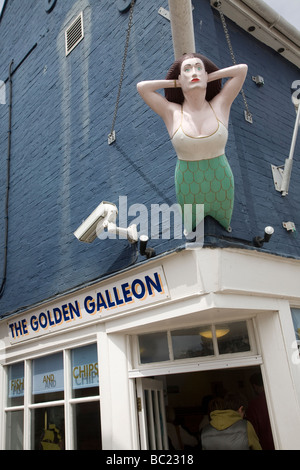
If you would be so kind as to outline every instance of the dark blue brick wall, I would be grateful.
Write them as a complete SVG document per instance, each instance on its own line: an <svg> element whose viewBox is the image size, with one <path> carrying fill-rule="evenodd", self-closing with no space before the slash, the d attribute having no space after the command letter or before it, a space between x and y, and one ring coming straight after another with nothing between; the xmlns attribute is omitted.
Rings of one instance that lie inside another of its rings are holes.
<svg viewBox="0 0 300 470"><path fill-rule="evenodd" d="M238 27L228 20L230 35L237 62L247 62L249 69L244 88L248 105L253 117L253 124L248 124L242 117L243 103L241 95L235 102L231 112L232 135L228 144L228 152L235 177L236 189L235 208L232 221L232 237L240 238L246 242L254 236L263 234L263 230L266 225L271 225L276 229L271 244L263 246L266 251L282 255L299 257L299 234L288 232L282 227L282 222L293 221L299 230L299 218L300 200L298 192L300 162L299 157L300 143L298 139L295 151L293 169L288 196L283 197L274 188L271 165L282 165L289 154L296 114L291 99L290 85L299 78L299 69L284 59L276 52L256 40L249 34L242 32ZM218 42L226 45L223 30L218 13L214 13ZM229 48L224 47L220 65L225 67L230 61ZM259 88L252 80L252 76L263 75L266 84Z"/></svg>
<svg viewBox="0 0 300 470"><path fill-rule="evenodd" d="M125 268L145 258L137 257L136 249L123 240L97 240L89 245L78 242L72 233L103 199L119 204L119 196L128 196L128 205L142 203L150 210L152 204L175 203L174 176L176 157L162 122L142 101L136 91L136 83L143 79L164 77L173 60L173 52L170 23L157 13L160 6L169 9L167 0L148 2L136 1L124 78L115 128L117 139L113 145L107 145L107 137L111 129L119 82L129 15L119 13L116 2L101 2L97 0L59 0L50 15L45 12L45 2L34 0L8 0L0 26L1 47L0 66L0 80L6 80L11 59L16 67L31 49L36 46L13 74L12 138L7 279L4 294L0 300L0 314L12 312ZM299 176L299 141L297 145L289 195L284 199L274 188L270 164L281 165L288 154L295 116L290 97L290 84L299 77L296 67L228 21L237 61L249 63L249 72L244 89L254 121L252 125L243 120L243 97L238 97L232 108L227 154L234 172L236 189L235 205L230 235L208 217L205 225L207 245L250 247L253 236L262 234L266 224L273 225L276 232L265 251L286 256L300 257L299 238L283 229L281 222L291 220L300 227L298 186ZM218 14L211 9L208 0L195 1L194 18L197 50L208 56L222 67L232 64ZM0 166L0 279L4 249L4 201L6 178L8 104L0 106ZM82 9L84 16L85 38L67 58L64 53L64 31ZM159 255L180 246L183 241L161 239L150 242ZM265 86L259 89L250 78L258 74L265 78Z"/></svg>

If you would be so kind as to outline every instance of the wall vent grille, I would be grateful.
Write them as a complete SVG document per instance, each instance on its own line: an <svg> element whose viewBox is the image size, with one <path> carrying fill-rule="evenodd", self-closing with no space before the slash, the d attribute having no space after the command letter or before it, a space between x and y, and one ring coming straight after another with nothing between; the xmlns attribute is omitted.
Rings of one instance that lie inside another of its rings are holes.
<svg viewBox="0 0 300 470"><path fill-rule="evenodd" d="M83 13L81 12L80 14L67 29L65 32L65 38L66 56L74 49L83 38L84 37L83 24Z"/></svg>

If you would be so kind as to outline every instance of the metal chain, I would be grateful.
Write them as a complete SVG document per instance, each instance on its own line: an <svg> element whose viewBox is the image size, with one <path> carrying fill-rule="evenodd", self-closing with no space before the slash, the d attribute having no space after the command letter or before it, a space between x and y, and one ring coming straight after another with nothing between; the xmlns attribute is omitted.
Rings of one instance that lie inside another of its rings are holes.
<svg viewBox="0 0 300 470"><path fill-rule="evenodd" d="M221 1L217 1L215 5L219 12L224 31L224 32L228 46L233 64L236 65L236 61L233 49L230 38L225 19L224 15L221 9ZM252 115L249 110L248 104L246 98L243 88L242 87L241 92L242 96L245 107L245 118L248 122L252 123L253 122Z"/></svg>
<svg viewBox="0 0 300 470"><path fill-rule="evenodd" d="M121 68L121 72L116 102L113 118L111 130L110 134L108 136L108 144L112 143L116 140L114 127L115 125L117 114L119 104L122 85L123 80L128 49L131 29L133 16L133 9L135 1L135 0L131 1L129 18L127 31L125 43L124 54Z"/></svg>

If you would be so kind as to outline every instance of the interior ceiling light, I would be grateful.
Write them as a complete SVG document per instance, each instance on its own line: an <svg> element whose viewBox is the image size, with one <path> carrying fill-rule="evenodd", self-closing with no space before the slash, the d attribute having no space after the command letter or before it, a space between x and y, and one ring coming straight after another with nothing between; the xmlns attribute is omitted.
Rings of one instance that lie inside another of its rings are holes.
<svg viewBox="0 0 300 470"><path fill-rule="evenodd" d="M216 329L216 337L219 338L224 336L229 333L230 329L228 328L218 328L220 329ZM204 331L200 331L199 334L204 337L208 339L211 339L213 335L212 334L212 330L206 330Z"/></svg>

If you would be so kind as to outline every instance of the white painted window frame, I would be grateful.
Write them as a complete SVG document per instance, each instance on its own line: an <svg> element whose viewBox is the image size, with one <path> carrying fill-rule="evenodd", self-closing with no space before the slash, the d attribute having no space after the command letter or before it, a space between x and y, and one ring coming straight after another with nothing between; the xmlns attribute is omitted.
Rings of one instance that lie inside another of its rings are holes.
<svg viewBox="0 0 300 470"><path fill-rule="evenodd" d="M96 396L92 396L77 398L72 398L71 354L71 350L78 348L85 345L97 343L97 338L88 342L87 341L71 344L64 348L57 349L56 352L63 352L64 380L64 399L60 400L37 403L31 403L32 391L31 385L32 383L32 361L38 357L42 357L53 354L53 350L49 351L43 351L42 355L14 361L2 367L1 373L4 393L3 392L2 406L3 412L2 414L3 418L0 422L2 438L0 444L1 448L5 450L6 422L6 417L8 412L23 411L24 415L23 426L23 450L31 450L31 413L34 409L59 406L64 406L65 434L65 450L74 450L75 441L74 437L74 420L73 407L77 404L92 402L100 402L100 383L98 388L99 392ZM8 367L19 362L24 362L24 404L17 406L7 406ZM98 355L98 363L99 361L99 353ZM100 415L99 417L101 427Z"/></svg>
<svg viewBox="0 0 300 470"><path fill-rule="evenodd" d="M138 335L132 336L133 367L129 371L129 377L132 378L144 377L156 375L164 375L170 373L179 373L197 371L214 370L222 368L262 365L262 358L258 351L258 346L255 337L255 328L253 322L253 318L243 319L237 319L233 322L245 321L247 325L250 347L250 351L237 353L223 354L219 354L218 348L216 344L215 334L213 337L215 355L211 356L174 360L165 361L142 364L139 361ZM170 331L166 329L168 336L169 352L173 350L170 347ZM212 328L215 329L215 324L212 324ZM201 325L194 325L197 327ZM220 322L215 323L219 324Z"/></svg>

